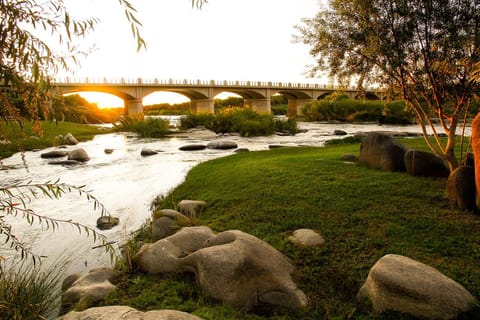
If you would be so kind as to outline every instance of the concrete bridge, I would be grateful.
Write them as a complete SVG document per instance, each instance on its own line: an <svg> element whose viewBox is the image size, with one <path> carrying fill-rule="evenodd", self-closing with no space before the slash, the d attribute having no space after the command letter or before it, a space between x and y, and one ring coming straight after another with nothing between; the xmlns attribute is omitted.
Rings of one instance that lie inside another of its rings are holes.
<svg viewBox="0 0 480 320"><path fill-rule="evenodd" d="M197 113L214 113L214 97L221 93L228 92L237 94L244 98L244 105L260 113L271 113L271 95L280 94L288 98L288 114L292 116L301 114L301 109L306 103L320 99L336 91L342 91L351 98L357 98L362 95L354 88L315 84L273 82L194 80L186 80L132 79L108 79L104 78L98 79L86 78L82 79L64 78L53 83L58 93L65 94L86 91L102 92L112 94L124 100L126 115L143 113L142 99L153 92L172 92L184 95L191 100L191 111ZM375 89L367 89L363 96L369 99L383 99L383 93Z"/></svg>

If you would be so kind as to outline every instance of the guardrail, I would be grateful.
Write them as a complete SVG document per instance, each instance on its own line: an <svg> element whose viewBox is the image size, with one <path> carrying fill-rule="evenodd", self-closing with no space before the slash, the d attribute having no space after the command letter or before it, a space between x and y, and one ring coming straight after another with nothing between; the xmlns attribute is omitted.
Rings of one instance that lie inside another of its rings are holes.
<svg viewBox="0 0 480 320"><path fill-rule="evenodd" d="M329 84L315 84L303 83L281 82L249 81L206 80L191 80L185 79L181 80L175 79L139 78L118 78L112 79L104 77L102 78L92 78L88 77L82 78L73 78L68 77L64 78L59 78L54 80L53 83L59 85L83 85L87 84L98 85L116 85L155 86L180 86L215 87L239 87L243 88L247 87L256 88L278 88L301 89L316 89L339 90L357 91L356 87L341 86L337 86ZM366 90L371 91L378 90L378 88L366 88Z"/></svg>

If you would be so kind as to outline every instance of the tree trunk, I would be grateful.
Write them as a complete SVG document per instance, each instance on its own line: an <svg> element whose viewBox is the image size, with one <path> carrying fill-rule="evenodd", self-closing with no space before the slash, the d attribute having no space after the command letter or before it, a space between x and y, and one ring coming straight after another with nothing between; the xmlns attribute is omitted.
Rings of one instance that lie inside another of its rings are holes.
<svg viewBox="0 0 480 320"><path fill-rule="evenodd" d="M480 114L479 112L473 121L471 128L472 128L471 139L472 147L474 155L475 174L476 192L476 196L477 206L479 205L480 195Z"/></svg>

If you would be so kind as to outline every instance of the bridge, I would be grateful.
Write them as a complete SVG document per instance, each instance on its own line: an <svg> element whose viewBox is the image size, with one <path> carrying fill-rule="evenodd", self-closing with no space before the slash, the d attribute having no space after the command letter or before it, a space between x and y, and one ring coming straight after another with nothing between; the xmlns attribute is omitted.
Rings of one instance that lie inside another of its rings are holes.
<svg viewBox="0 0 480 320"><path fill-rule="evenodd" d="M98 79L86 78L80 79L64 78L53 81L54 89L61 94L65 94L86 91L102 92L112 94L124 100L125 110L125 115L139 114L143 113L142 99L153 92L172 92L184 95L190 99L192 112L199 113L214 113L214 97L221 93L228 92L237 94L243 98L245 105L260 113L271 113L271 97L275 94L280 94L286 97L288 101L288 115L293 116L301 114L301 109L305 104L322 98L336 91L341 91L351 98L365 97L369 99L384 99L382 91L374 88L368 89L361 94L356 88L317 84L249 81L179 80L140 79L112 79L102 78Z"/></svg>

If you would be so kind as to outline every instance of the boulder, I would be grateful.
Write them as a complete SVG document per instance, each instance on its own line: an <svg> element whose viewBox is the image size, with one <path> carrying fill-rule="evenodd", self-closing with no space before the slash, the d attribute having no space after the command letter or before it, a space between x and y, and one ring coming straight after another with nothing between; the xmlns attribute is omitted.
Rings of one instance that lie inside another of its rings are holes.
<svg viewBox="0 0 480 320"><path fill-rule="evenodd" d="M469 311L477 301L462 285L447 277L434 268L404 256L390 254L383 257L371 268L366 281L359 291L358 298L367 297L371 300L374 311L379 313L389 310L409 314L419 318L434 319L449 319L456 318L459 314Z"/></svg>
<svg viewBox="0 0 480 320"><path fill-rule="evenodd" d="M201 320L203 319L185 312L173 310L154 310L146 312L141 312L131 307L125 306L105 306L103 307L98 307L90 308L80 312L76 311L72 311L65 315L56 319L59 320L110 320L114 319L131 320Z"/></svg>
<svg viewBox="0 0 480 320"><path fill-rule="evenodd" d="M480 195L480 113L474 118L471 127L471 142L473 151L474 165L475 172L476 194L476 201L477 207L479 207Z"/></svg>
<svg viewBox="0 0 480 320"><path fill-rule="evenodd" d="M289 237L289 241L290 240L294 243L301 246L318 246L324 244L325 242L324 238L319 234L313 230L309 229L299 229L294 231L292 236Z"/></svg>
<svg viewBox="0 0 480 320"><path fill-rule="evenodd" d="M205 201L195 200L189 200L185 199L180 201L177 206L178 210L182 213L188 217L194 217L199 215L203 207L207 205Z"/></svg>
<svg viewBox="0 0 480 320"><path fill-rule="evenodd" d="M474 168L469 166L458 166L449 176L446 185L446 193L447 197L453 205L463 210L473 211L476 210L475 196L476 192L475 183L475 175Z"/></svg>
<svg viewBox="0 0 480 320"><path fill-rule="evenodd" d="M180 227L182 221L189 221L189 219L178 211L171 209L162 209L155 213L153 218L152 225L152 238L156 241L162 239L175 233Z"/></svg>
<svg viewBox="0 0 480 320"><path fill-rule="evenodd" d="M207 144L207 148L212 149L219 149L223 150L230 149L235 149L238 147L237 143L232 141L221 140L219 141L214 141Z"/></svg>
<svg viewBox="0 0 480 320"><path fill-rule="evenodd" d="M184 151L189 151L202 150L207 148L207 146L202 144L190 144L179 147L179 150Z"/></svg>
<svg viewBox="0 0 480 320"><path fill-rule="evenodd" d="M46 153L41 153L41 158L47 158L45 159L53 158L57 158L64 157L68 155L68 151L62 150L52 150L54 151L44 152Z"/></svg>
<svg viewBox="0 0 480 320"><path fill-rule="evenodd" d="M134 260L139 270L153 274L176 272L186 271L180 258L188 254L201 248L205 241L215 236L212 230L207 227L187 227L183 228L175 234L163 239L159 240L152 244L144 244L134 258Z"/></svg>
<svg viewBox="0 0 480 320"><path fill-rule="evenodd" d="M68 160L74 160L82 162L86 162L86 161L90 160L90 158L86 151L82 148L76 148L78 149L71 150L68 154Z"/></svg>
<svg viewBox="0 0 480 320"><path fill-rule="evenodd" d="M206 241L204 247L181 259L185 267L195 273L197 280L205 294L243 310L249 310L253 307L260 304L268 304L279 305L291 308L305 307L307 303L307 298L303 292L297 288L291 277L294 268L288 258L265 242L249 234L236 230L232 230L221 233Z"/></svg>
<svg viewBox="0 0 480 320"><path fill-rule="evenodd" d="M116 288L110 281L113 278L114 274L113 270L109 268L98 268L96 269L90 270L88 274L79 277L72 283L73 278L66 277L71 284L71 286L65 283L61 287L65 289L62 294L62 310L65 310L74 305L80 303L83 305L90 305L103 299L104 296Z"/></svg>
<svg viewBox="0 0 480 320"><path fill-rule="evenodd" d="M337 129L338 130L334 130L334 135L339 136L347 135L347 132L346 131Z"/></svg>
<svg viewBox="0 0 480 320"><path fill-rule="evenodd" d="M432 177L449 177L450 172L444 161L432 153L423 151L409 150L405 152L404 158L406 170L407 173L413 176Z"/></svg>
<svg viewBox="0 0 480 320"><path fill-rule="evenodd" d="M113 153L114 149L112 148L105 148L104 151L105 154L109 154Z"/></svg>
<svg viewBox="0 0 480 320"><path fill-rule="evenodd" d="M69 145L77 145L79 143L77 139L70 133L68 133L64 136L63 137L63 143Z"/></svg>
<svg viewBox="0 0 480 320"><path fill-rule="evenodd" d="M147 148L142 148L141 152L141 156L149 156L158 154L158 151Z"/></svg>
<svg viewBox="0 0 480 320"><path fill-rule="evenodd" d="M98 229L103 230L107 230L111 229L119 224L119 218L110 216L111 215L106 215L99 217L96 222L97 226Z"/></svg>
<svg viewBox="0 0 480 320"><path fill-rule="evenodd" d="M360 149L359 162L364 164L370 167L386 171L397 171L404 172L405 170L404 156L407 149L405 146L393 138L383 133L370 133L361 141Z"/></svg>

